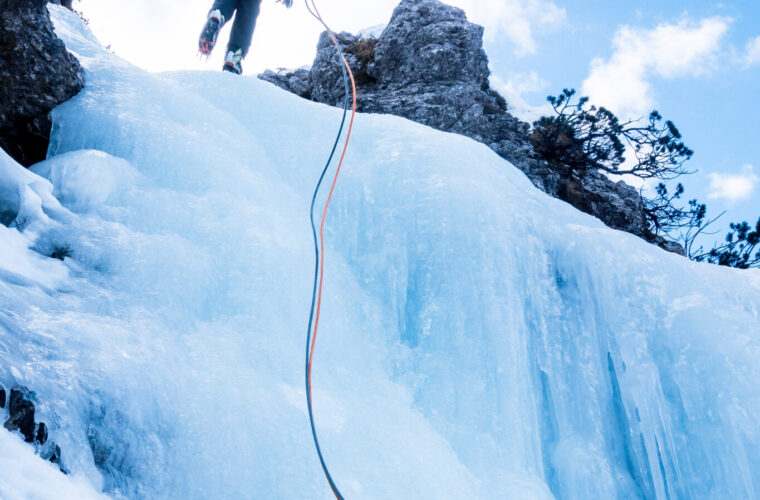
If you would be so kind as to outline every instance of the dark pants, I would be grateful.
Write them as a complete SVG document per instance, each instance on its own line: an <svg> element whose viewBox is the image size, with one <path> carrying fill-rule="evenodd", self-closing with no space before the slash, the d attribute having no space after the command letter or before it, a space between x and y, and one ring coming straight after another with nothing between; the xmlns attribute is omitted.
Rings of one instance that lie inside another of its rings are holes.
<svg viewBox="0 0 760 500"><path fill-rule="evenodd" d="M228 50L242 49L244 58L250 49L251 42L260 8L261 0L215 0L211 10L219 10L224 17L225 22L235 16L228 46Z"/></svg>

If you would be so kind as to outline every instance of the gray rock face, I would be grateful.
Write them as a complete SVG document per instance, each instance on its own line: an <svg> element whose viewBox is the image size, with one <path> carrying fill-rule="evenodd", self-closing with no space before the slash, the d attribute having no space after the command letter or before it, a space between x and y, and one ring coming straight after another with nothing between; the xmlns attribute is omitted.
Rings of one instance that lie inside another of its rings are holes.
<svg viewBox="0 0 760 500"><path fill-rule="evenodd" d="M58 39L53 30L53 26L46 8L47 0L0 0L0 146L20 163L27 166L44 159L47 151L51 124L48 114L53 108L77 94L84 86L83 72L78 62L66 49L62 41Z"/></svg>
<svg viewBox="0 0 760 500"><path fill-rule="evenodd" d="M401 86L418 83L436 84L447 83L468 84L475 86L486 84L490 74L487 57L482 47L483 27L468 22L463 11L443 4L435 0L403 1L395 10L391 21L383 32L375 52L375 60L370 69L370 74L375 74L381 84Z"/></svg>
<svg viewBox="0 0 760 500"><path fill-rule="evenodd" d="M611 180L601 173L590 171L582 179L574 176L563 179L558 197L566 201L582 211L593 215L598 214L606 214L605 223L610 227L627 231L642 236L646 233L648 225L644 212L644 202L636 189L621 181L615 184Z"/></svg>
<svg viewBox="0 0 760 500"><path fill-rule="evenodd" d="M538 188L600 219L610 227L627 231L654 242L649 232L641 196L634 188L622 182L615 183L601 173L591 171L581 178L571 175L569 168L539 160L527 138L531 127L509 113L506 100L489 86L488 58L483 49L483 28L468 21L463 11L435 0L403 0L395 10L388 25L377 39L366 39L347 33L339 33L339 42L356 77L359 111L397 115L440 130L462 134L485 144L524 172ZM327 34L323 33L319 40L316 57L310 70L266 72L258 77L302 97L331 105L342 106L345 96L340 60Z"/></svg>

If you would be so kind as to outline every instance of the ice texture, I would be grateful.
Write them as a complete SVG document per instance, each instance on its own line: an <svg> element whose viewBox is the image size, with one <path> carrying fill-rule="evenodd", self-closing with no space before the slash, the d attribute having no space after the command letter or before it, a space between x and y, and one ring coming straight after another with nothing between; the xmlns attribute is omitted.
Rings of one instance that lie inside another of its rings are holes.
<svg viewBox="0 0 760 500"><path fill-rule="evenodd" d="M116 197L127 191L135 185L138 175L129 163L100 151L77 151L56 156L34 166L30 169L41 176L49 179L54 188L53 194L70 209L76 211L96 210L100 206L107 205Z"/></svg>
<svg viewBox="0 0 760 500"><path fill-rule="evenodd" d="M360 115L328 220L324 307L314 366L315 416L327 462L346 499L486 499L759 498L760 478L760 274L691 262L615 230L536 190L522 173L479 143L389 116ZM248 498L331 499L311 441L303 388L304 348L314 257L308 215L311 193L337 129L341 111L297 98L257 79L212 72L145 73L101 48L74 14L51 6L58 32L86 67L87 86L79 96L55 110L50 159L30 172L15 185L58 196L61 206L30 211L29 223L0 228L0 380L30 387L37 393L39 419L48 423L69 470L115 498L243 499ZM14 189L3 189L3 203L15 200Z"/></svg>
<svg viewBox="0 0 760 500"><path fill-rule="evenodd" d="M45 212L60 210L60 205L53 195L51 183L38 176L34 175L17 163L4 151L0 148L0 224L22 226L34 222L48 220Z"/></svg>
<svg viewBox="0 0 760 500"><path fill-rule="evenodd" d="M34 454L34 450L21 439L3 430L0 435L0 499L9 500L106 500L108 497L97 492L84 477L63 475L57 467L43 461Z"/></svg>

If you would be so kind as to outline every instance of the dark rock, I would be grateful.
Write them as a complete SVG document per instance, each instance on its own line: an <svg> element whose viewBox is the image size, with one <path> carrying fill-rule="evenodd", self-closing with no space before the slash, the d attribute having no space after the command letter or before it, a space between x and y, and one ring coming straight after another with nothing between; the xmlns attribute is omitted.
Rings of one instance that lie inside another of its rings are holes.
<svg viewBox="0 0 760 500"><path fill-rule="evenodd" d="M293 71L281 69L276 72L271 70L266 70L259 78L270 82L299 96L307 99L311 99L312 86L311 81L311 72L307 69L300 69Z"/></svg>
<svg viewBox="0 0 760 500"><path fill-rule="evenodd" d="M59 446L55 445L53 448L53 452L49 458L48 459L51 463L60 464L61 458L61 450Z"/></svg>
<svg viewBox="0 0 760 500"><path fill-rule="evenodd" d="M34 393L24 387L13 387L10 392L10 398L7 405L9 416L4 425L6 429L12 432L19 431L27 443L35 443L36 450L42 458L56 464L61 472L68 474L67 470L62 463L60 447L49 439L49 429L47 424L43 422L35 423L35 414ZM5 391L0 385L0 408L5 408Z"/></svg>
<svg viewBox="0 0 760 500"><path fill-rule="evenodd" d="M674 253L686 257L686 252L683 246L679 243L668 240L661 236L656 236L650 235L647 240L661 248L669 252Z"/></svg>
<svg viewBox="0 0 760 500"><path fill-rule="evenodd" d="M37 426L35 441L41 445L46 443L48 438L48 433L46 424L44 422L40 422Z"/></svg>
<svg viewBox="0 0 760 500"><path fill-rule="evenodd" d="M365 38L342 32L337 38L357 80L358 111L398 115L440 130L462 134L485 144L524 172L538 188L600 219L610 227L623 230L652 241L645 216L643 200L637 190L623 182L615 182L599 172L590 172L582 177L573 176L567 166L547 162L539 159L528 139L530 126L509 113L506 100L490 87L487 57L483 49L483 28L467 21L464 11L435 0L403 0L395 10L389 24L378 38ZM342 106L345 98L340 59L327 33L323 33L318 41L316 58L310 70L266 72L258 77L302 97L331 105Z"/></svg>
<svg viewBox="0 0 760 500"><path fill-rule="evenodd" d="M557 197L569 203L580 210L591 215L605 214L604 222L610 227L627 231L642 237L647 234L648 226L644 211L644 205L642 197L636 189L622 181L614 183L602 173L595 171L589 171L582 177L572 176L563 179L557 193Z"/></svg>
<svg viewBox="0 0 760 500"><path fill-rule="evenodd" d="M35 422L34 417L35 411L35 407L32 401L33 396L31 392L24 388L15 388L10 390L10 397L8 407L9 417L3 426L10 431L19 431L24 437L26 442L30 443L34 441L35 433Z"/></svg>
<svg viewBox="0 0 760 500"><path fill-rule="evenodd" d="M71 10L73 10L73 0L50 0L50 4L51 3L58 5L61 5Z"/></svg>
<svg viewBox="0 0 760 500"><path fill-rule="evenodd" d="M77 94L84 86L83 72L78 62L66 49L63 43L55 34L46 6L47 0L0 0L0 146L20 163L26 166L45 159L49 142L51 123L48 113L55 107Z"/></svg>
<svg viewBox="0 0 760 500"><path fill-rule="evenodd" d="M49 257L57 260L64 261L66 257L71 257L71 249L67 247L54 247L50 253Z"/></svg>
<svg viewBox="0 0 760 500"><path fill-rule="evenodd" d="M61 455L61 451L60 446L54 443L49 443L40 453L41 458L50 462L54 464L58 465L60 471L64 474L69 474L69 472L63 465Z"/></svg>

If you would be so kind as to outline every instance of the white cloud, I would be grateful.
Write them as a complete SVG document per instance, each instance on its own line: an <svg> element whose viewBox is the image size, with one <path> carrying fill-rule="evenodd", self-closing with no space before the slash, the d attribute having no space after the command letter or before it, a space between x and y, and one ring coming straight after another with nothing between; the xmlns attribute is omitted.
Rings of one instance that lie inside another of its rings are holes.
<svg viewBox="0 0 760 500"><path fill-rule="evenodd" d="M507 100L509 107L509 111L520 119L529 123L533 122L542 116L554 114L551 107L542 96L540 100L545 103L540 106L535 106L528 103L525 99L525 94L545 92L549 84L535 72L512 75L509 80L505 81L495 75L491 79L491 83L492 87L503 95Z"/></svg>
<svg viewBox="0 0 760 500"><path fill-rule="evenodd" d="M710 174L709 199L723 199L730 202L734 202L748 199L753 193L760 179L751 165L745 165L739 174L722 174L716 173Z"/></svg>
<svg viewBox="0 0 760 500"><path fill-rule="evenodd" d="M746 46L746 51L742 58L742 62L745 69L749 68L756 65L760 65L760 36L758 36L753 39L749 40Z"/></svg>
<svg viewBox="0 0 760 500"><path fill-rule="evenodd" d="M504 36L514 44L515 55L522 56L535 53L537 48L535 33L555 29L563 25L566 19L566 10L557 6L552 0L446 0L447 3L461 7L467 12L470 20L486 27L486 36L490 41Z"/></svg>
<svg viewBox="0 0 760 500"><path fill-rule="evenodd" d="M723 17L711 17L696 23L685 20L675 24L661 24L652 29L624 26L619 28L613 40L614 53L607 61L599 58L592 61L590 74L583 84L583 94L591 97L594 102L609 108L624 118L637 118L651 111L655 103L651 81L652 76L670 79L699 76L709 72L714 63L723 38L732 21Z"/></svg>

